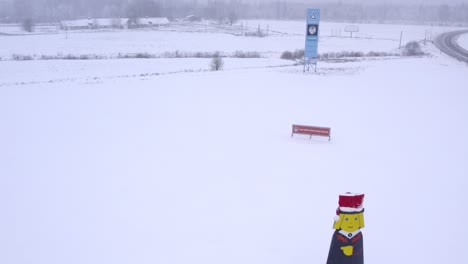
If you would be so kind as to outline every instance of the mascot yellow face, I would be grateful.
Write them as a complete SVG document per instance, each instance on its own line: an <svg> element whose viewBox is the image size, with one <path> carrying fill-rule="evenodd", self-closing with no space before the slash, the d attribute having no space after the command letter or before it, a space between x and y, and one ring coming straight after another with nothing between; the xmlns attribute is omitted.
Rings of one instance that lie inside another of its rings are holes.
<svg viewBox="0 0 468 264"><path fill-rule="evenodd" d="M362 206L364 198L364 194L345 193L339 196L338 208L336 209L333 228L335 229L332 239L326 264L364 264L363 236L361 230L364 226L364 209Z"/></svg>
<svg viewBox="0 0 468 264"><path fill-rule="evenodd" d="M352 213L354 214L341 213L339 214L339 218L334 224L334 229L341 229L347 232L351 233L356 231L362 228L364 228L364 217L362 212L360 213Z"/></svg>

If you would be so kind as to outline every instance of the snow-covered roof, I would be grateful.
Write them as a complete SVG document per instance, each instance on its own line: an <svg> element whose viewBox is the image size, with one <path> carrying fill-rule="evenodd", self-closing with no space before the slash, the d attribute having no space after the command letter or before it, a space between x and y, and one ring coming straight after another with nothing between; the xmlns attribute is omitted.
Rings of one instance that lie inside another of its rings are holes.
<svg viewBox="0 0 468 264"><path fill-rule="evenodd" d="M92 20L88 19L79 19L77 20L67 20L61 21L61 24L68 27L86 27L92 25Z"/></svg>
<svg viewBox="0 0 468 264"><path fill-rule="evenodd" d="M189 15L185 17L184 20L191 21L200 21L201 19L201 18L195 15Z"/></svg>
<svg viewBox="0 0 468 264"><path fill-rule="evenodd" d="M137 21L138 24L141 25L165 25L169 24L169 20L165 17L154 17L152 18L139 18Z"/></svg>
<svg viewBox="0 0 468 264"><path fill-rule="evenodd" d="M110 26L123 25L127 23L129 19L127 18L98 18L94 19L85 19L71 20L67 20L61 21L61 24L68 27L77 27L98 26Z"/></svg>
<svg viewBox="0 0 468 264"><path fill-rule="evenodd" d="M94 19L92 20L95 25L100 26L110 26L123 25L127 23L129 19L127 18L110 18L112 19L104 18L97 18L99 19Z"/></svg>

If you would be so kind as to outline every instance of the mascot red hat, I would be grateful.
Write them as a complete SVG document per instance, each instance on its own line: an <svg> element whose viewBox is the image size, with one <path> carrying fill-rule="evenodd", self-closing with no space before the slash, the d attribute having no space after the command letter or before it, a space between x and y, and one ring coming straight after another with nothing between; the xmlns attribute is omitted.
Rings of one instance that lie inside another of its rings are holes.
<svg viewBox="0 0 468 264"><path fill-rule="evenodd" d="M355 194L348 192L347 193L340 195L339 196L339 200L338 202L339 206L336 211L337 215L341 213L355 213L362 212L365 210L362 206L364 199L364 194Z"/></svg>

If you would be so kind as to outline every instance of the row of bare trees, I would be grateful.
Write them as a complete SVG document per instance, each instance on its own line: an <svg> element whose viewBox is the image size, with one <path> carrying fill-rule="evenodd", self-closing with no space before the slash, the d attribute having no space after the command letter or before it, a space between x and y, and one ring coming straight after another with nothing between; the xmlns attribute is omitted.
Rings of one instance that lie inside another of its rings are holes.
<svg viewBox="0 0 468 264"><path fill-rule="evenodd" d="M184 17L188 15L194 15L209 19L260 19L304 19L305 9L312 6L308 3L283 0L263 2L240 0L182 0L178 1L170 0L40 0L0 0L0 22L21 22L27 19L31 19L36 22L55 22L61 20L94 17L146 17L164 16L170 19ZM336 2L316 2L313 7L322 9L322 19L332 21L361 22L377 22L381 23L394 22L448 24L468 24L468 5L464 4L449 5L445 4L435 5L424 4L414 5L380 4L347 3L343 1L336 0Z"/></svg>

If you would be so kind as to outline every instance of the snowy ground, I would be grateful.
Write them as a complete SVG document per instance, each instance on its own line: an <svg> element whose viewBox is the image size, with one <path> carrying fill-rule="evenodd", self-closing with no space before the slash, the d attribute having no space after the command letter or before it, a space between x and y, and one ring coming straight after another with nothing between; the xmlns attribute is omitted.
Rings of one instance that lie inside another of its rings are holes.
<svg viewBox="0 0 468 264"><path fill-rule="evenodd" d="M468 34L462 34L457 40L458 44L465 49L468 50Z"/></svg>
<svg viewBox="0 0 468 264"><path fill-rule="evenodd" d="M0 58L4 60L11 59L12 54L35 56L39 57L43 55L53 56L70 54L75 55L87 55L116 56L120 54L139 53L162 54L166 52L208 52L221 51L225 53L231 53L238 50L261 52L262 56L279 58L281 53L286 50L304 49L304 30L305 26L303 21L244 21L240 22L249 32L260 27L265 33L268 27L269 36L264 38L236 36L242 31L227 31L233 34L228 34L223 30L216 28L208 32L192 32L178 26L153 30L117 30L95 31L58 31L53 34L49 34L51 29L38 30L34 34L3 37ZM343 29L349 24L337 23L321 23L321 43L319 52L342 51L361 51L366 53L370 51L388 52L398 50L400 43L400 36L402 36L402 45L413 40L433 39L438 32L449 30L449 28L422 26L394 25L358 25L360 31L351 39ZM12 33L10 27L0 25L0 32L6 31Z"/></svg>
<svg viewBox="0 0 468 264"><path fill-rule="evenodd" d="M243 264L325 263L328 252L338 194L348 191L365 193L366 227L363 231L366 264L467 262L464 239L468 236L465 226L468 180L468 122L468 69L466 65L450 58L429 44L423 48L431 55L420 58L399 58L361 59L350 62L319 62L318 74L302 73L302 67L274 58L225 60L226 70L217 72L206 71L209 59L164 59L73 61L0 61L0 209L0 264L92 263ZM74 52L140 52L147 38L136 31L141 40L130 38L139 48L116 41L105 42L103 35L97 38L107 47L94 47L85 41L102 33L79 33L67 40ZM31 38L30 48L36 52L59 53L61 46L52 41L55 36L2 36L2 57L29 50L21 40ZM284 36L285 42L249 39L241 47L229 37L213 36L217 49L262 51L294 49L299 36ZM332 127L332 140L290 136L292 123ZM341 50L343 43L353 43L363 50L396 50L384 40L369 43L333 37L319 44ZM210 34L190 33L195 43L210 40ZM172 33L158 35L168 42L175 43ZM190 42L184 42L183 51L193 48ZM295 31L296 22L290 22L290 32ZM155 52L168 50L155 47ZM124 41L123 32L117 37Z"/></svg>
<svg viewBox="0 0 468 264"><path fill-rule="evenodd" d="M0 70L2 77L0 87L12 85L58 82L81 81L85 82L106 79L153 76L157 75L176 74L191 72L200 72L209 71L211 59L191 58L186 59L126 59L104 60L84 60L80 61L72 60L57 60L52 62L45 60L17 61L5 61L0 64ZM225 65L224 70L245 69L250 69L272 67L278 67L294 65L295 62L286 60L276 59L247 59L227 58L223 60Z"/></svg>

